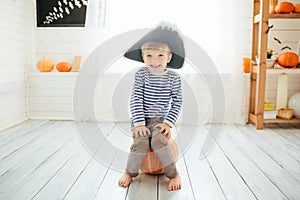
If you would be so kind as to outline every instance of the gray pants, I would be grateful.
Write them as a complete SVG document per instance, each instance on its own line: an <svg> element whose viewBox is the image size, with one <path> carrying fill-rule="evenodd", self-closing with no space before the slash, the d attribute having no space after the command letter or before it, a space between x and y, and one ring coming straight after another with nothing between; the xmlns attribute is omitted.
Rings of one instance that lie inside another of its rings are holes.
<svg viewBox="0 0 300 200"><path fill-rule="evenodd" d="M127 163L126 172L132 177L136 177L139 173L139 169L143 158L149 149L151 147L154 152L158 157L162 164L164 168L165 176L169 178L174 178L177 174L176 166L174 160L172 152L168 144L168 140L165 136L160 133L160 128L153 128L158 124L162 123L162 118L146 118L146 126L151 131L151 135L146 137L138 136L133 138L133 143L130 149L130 152Z"/></svg>

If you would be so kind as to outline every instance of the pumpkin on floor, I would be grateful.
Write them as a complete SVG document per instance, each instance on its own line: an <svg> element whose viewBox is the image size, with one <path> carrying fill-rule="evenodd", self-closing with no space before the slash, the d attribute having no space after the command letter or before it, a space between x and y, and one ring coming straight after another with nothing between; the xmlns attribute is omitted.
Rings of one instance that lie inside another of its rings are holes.
<svg viewBox="0 0 300 200"><path fill-rule="evenodd" d="M159 174L163 174L164 172L164 170L162 164L159 159L155 154L151 148L144 157L141 164L140 169L143 173L150 174L154 174L152 175ZM169 139L168 143L170 147L174 157L175 161L178 159L178 150L177 145L173 139Z"/></svg>
<svg viewBox="0 0 300 200"><path fill-rule="evenodd" d="M291 13L293 12L295 8L293 3L285 1L278 3L276 7L275 8L275 12L278 13Z"/></svg>
<svg viewBox="0 0 300 200"><path fill-rule="evenodd" d="M57 63L56 67L57 71L62 72L67 72L71 71L72 67L70 63L66 62L61 62Z"/></svg>
<svg viewBox="0 0 300 200"><path fill-rule="evenodd" d="M279 54L279 56L277 57L277 61L280 66L287 68L293 68L293 67L297 66L297 65L299 61L298 55L296 53L292 52L286 52Z"/></svg>
<svg viewBox="0 0 300 200"><path fill-rule="evenodd" d="M52 60L43 58L43 59L38 61L37 63L37 67L39 71L44 72L51 72L54 68L54 62Z"/></svg>

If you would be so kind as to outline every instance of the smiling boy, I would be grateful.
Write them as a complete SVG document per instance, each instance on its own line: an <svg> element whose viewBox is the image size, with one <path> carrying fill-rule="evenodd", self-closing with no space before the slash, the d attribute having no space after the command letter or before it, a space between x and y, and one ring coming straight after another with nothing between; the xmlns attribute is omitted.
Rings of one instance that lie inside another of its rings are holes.
<svg viewBox="0 0 300 200"><path fill-rule="evenodd" d="M183 43L177 32L168 28L160 27L148 34L145 40L140 41L140 51L132 51L139 54L125 54L126 57L134 60L138 57L139 61L142 59L146 66L139 69L136 73L130 103L133 142L127 163L126 171L119 181L119 185L126 188L139 173L139 169L142 159L149 149L151 147L160 160L164 168L165 176L169 178L168 191L177 190L181 188L181 182L179 174L177 171L173 155L167 141L171 138L171 127L175 126L176 122L181 110L182 102L182 98L181 79L178 73L168 69L169 67L178 68L182 66L184 59L178 58L179 54L173 54L173 43L181 42L183 49ZM173 34L173 38L168 37ZM179 59L182 63L177 63Z"/></svg>

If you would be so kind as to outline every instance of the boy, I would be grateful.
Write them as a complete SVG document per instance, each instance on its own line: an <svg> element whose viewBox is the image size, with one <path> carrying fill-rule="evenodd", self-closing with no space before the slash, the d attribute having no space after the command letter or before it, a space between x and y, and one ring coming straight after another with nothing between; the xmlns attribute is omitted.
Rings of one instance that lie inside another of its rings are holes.
<svg viewBox="0 0 300 200"><path fill-rule="evenodd" d="M142 61L147 65L137 71L135 75L135 80L131 96L130 106L133 129L132 133L134 142L131 147L131 151L129 155L127 164L126 171L119 181L119 185L123 187L128 187L133 178L139 174L139 169L142 159L151 146L151 147L160 160L164 168L165 176L169 178L168 191L177 190L181 188L181 182L180 177L177 171L173 156L167 141L171 138L171 133L170 128L175 125L180 112L182 103L181 80L179 75L175 72L167 69L167 67L179 69L184 61L184 51L183 42L178 33L168 27L158 27L145 36L126 53L125 57L138 61Z"/></svg>

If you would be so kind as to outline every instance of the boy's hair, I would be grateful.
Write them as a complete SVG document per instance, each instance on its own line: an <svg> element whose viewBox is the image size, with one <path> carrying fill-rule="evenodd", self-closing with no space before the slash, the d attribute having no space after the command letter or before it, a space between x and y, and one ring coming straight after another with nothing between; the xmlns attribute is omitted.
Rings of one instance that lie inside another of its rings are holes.
<svg viewBox="0 0 300 200"><path fill-rule="evenodd" d="M141 47L142 53L143 54L145 50L154 49L158 49L167 51L169 54L173 54L172 53L169 46L168 45L168 44L160 42L154 41L149 41L144 43L143 43Z"/></svg>

